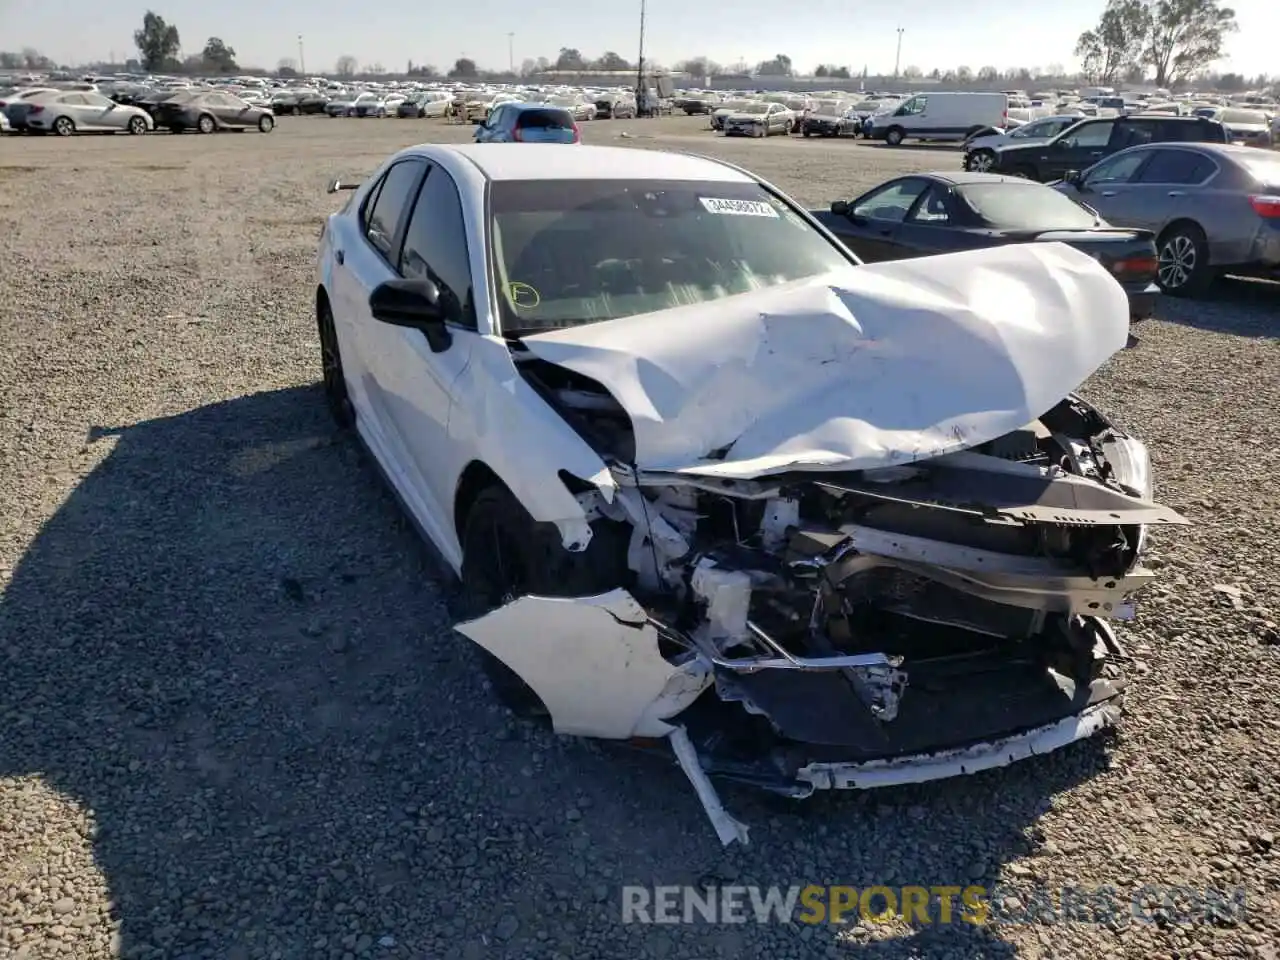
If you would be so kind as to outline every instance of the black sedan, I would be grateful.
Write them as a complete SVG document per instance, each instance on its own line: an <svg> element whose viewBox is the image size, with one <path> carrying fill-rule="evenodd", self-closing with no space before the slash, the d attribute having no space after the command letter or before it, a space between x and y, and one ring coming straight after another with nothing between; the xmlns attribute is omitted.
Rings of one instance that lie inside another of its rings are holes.
<svg viewBox="0 0 1280 960"><path fill-rule="evenodd" d="M1160 290L1155 284L1157 260L1154 234L1147 230L1114 228L1091 210L1047 186L1019 178L972 172L915 174L890 180L853 200L833 202L829 211L815 211L813 215L864 261L873 262L961 251L1013 243L1041 241L1061 241L1094 257L1114 275L1129 295L1132 320L1150 317Z"/></svg>
<svg viewBox="0 0 1280 960"><path fill-rule="evenodd" d="M806 137L816 136L827 137L839 136L841 131L841 120L849 109L849 103L839 100L819 100L814 107L804 115L799 125L800 132Z"/></svg>

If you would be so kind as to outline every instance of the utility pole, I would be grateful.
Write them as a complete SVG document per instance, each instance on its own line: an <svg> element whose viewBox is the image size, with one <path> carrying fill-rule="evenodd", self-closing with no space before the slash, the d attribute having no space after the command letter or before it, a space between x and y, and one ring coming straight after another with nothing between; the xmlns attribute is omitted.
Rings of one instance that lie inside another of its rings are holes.
<svg viewBox="0 0 1280 960"><path fill-rule="evenodd" d="M513 47L514 32L507 32L508 43L509 63L509 72L514 75L515 74L514 61L514 45Z"/></svg>
<svg viewBox="0 0 1280 960"><path fill-rule="evenodd" d="M304 46L302 33L297 36L299 59L299 76L306 76L305 66Z"/></svg>
<svg viewBox="0 0 1280 960"><path fill-rule="evenodd" d="M645 81L644 68L644 53L646 6L646 0L640 0L639 46L637 64L637 112L647 110L647 85ZM639 102L643 96L646 103Z"/></svg>
<svg viewBox="0 0 1280 960"><path fill-rule="evenodd" d="M903 27L897 27L897 50L895 58L894 79L898 79L899 75L902 43L902 38L905 31Z"/></svg>

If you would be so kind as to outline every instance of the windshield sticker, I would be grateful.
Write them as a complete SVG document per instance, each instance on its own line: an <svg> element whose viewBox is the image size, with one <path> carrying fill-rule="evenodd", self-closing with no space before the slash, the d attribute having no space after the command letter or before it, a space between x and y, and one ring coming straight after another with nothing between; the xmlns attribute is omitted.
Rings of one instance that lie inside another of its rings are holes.
<svg viewBox="0 0 1280 960"><path fill-rule="evenodd" d="M507 289L513 305L518 308L531 309L538 307L541 299L539 292L529 284L517 281L513 281L508 284Z"/></svg>
<svg viewBox="0 0 1280 960"><path fill-rule="evenodd" d="M769 203L762 201L699 197L699 201L708 212L719 214L753 216L778 218L779 214Z"/></svg>

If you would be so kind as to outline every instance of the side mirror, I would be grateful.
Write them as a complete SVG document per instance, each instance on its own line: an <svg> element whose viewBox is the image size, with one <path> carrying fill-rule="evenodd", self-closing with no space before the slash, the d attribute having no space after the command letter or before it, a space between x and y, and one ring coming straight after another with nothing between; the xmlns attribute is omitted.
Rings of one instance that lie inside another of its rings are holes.
<svg viewBox="0 0 1280 960"><path fill-rule="evenodd" d="M830 211L833 215L846 216L850 214L850 207L848 202L844 200L836 200L831 203L830 207Z"/></svg>
<svg viewBox="0 0 1280 960"><path fill-rule="evenodd" d="M1082 189L1083 181L1081 171L1077 170L1067 170L1063 176L1063 181L1074 186L1078 189Z"/></svg>
<svg viewBox="0 0 1280 960"><path fill-rule="evenodd" d="M397 279L384 282L374 289L369 300L370 311L375 320L392 325L417 329L423 332L433 352L442 352L450 346L452 338L439 305L439 290L432 281Z"/></svg>

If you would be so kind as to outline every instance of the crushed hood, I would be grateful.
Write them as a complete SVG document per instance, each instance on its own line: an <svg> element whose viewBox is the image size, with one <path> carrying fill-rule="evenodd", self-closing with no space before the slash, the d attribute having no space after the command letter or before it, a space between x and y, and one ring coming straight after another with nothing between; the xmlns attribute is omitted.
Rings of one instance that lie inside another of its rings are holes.
<svg viewBox="0 0 1280 960"><path fill-rule="evenodd" d="M1060 243L1038 243L856 267L812 279L705 303L525 337L523 344L537 357L593 378L614 395L633 421L638 468L742 479L791 470L862 470L913 462L972 447L1024 426L1059 402L1128 341L1129 300L1120 285L1091 257Z"/></svg>

